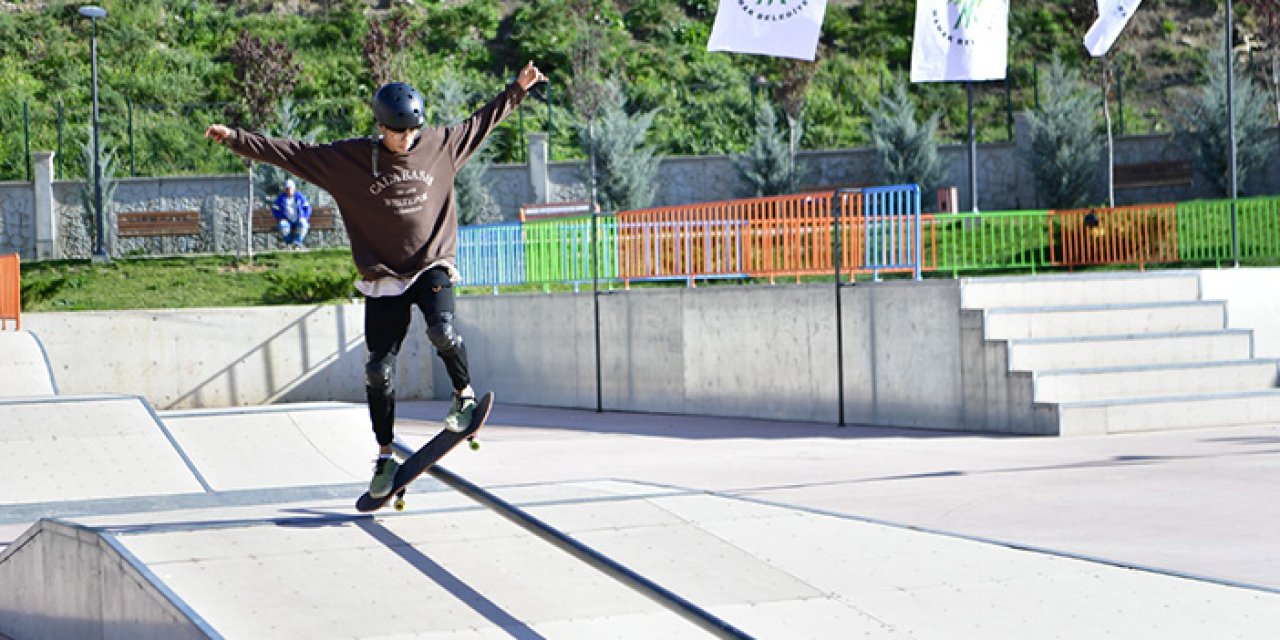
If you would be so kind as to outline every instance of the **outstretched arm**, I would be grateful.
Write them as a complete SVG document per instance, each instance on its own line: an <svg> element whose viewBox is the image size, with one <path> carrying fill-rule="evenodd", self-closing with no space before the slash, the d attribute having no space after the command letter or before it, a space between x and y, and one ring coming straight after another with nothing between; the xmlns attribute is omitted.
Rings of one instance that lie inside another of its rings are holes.
<svg viewBox="0 0 1280 640"><path fill-rule="evenodd" d="M210 124L205 131L205 137L225 146L239 155L250 159L275 165L307 181L322 187L327 183L325 172L326 165L321 156L326 147L292 140L273 138L220 124Z"/></svg>
<svg viewBox="0 0 1280 640"><path fill-rule="evenodd" d="M453 153L455 166L461 166L480 146L489 133L518 106L532 86L547 79L531 60L519 73L515 82L510 85L499 95L463 122L448 128L448 141Z"/></svg>

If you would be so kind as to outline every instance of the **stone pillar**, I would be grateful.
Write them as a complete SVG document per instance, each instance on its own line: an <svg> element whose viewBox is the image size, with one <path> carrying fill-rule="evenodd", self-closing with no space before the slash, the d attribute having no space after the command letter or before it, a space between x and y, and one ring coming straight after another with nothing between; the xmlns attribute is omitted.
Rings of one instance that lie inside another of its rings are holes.
<svg viewBox="0 0 1280 640"><path fill-rule="evenodd" d="M550 201L550 185L548 161L548 141L546 133L528 133L528 167L530 181L536 203L546 203Z"/></svg>
<svg viewBox="0 0 1280 640"><path fill-rule="evenodd" d="M48 151L38 151L32 153L34 176L33 184L35 208L34 214L35 246L35 257L40 260L61 258L61 254L58 241L58 227L54 204L52 185L54 170L53 164L54 152Z"/></svg>

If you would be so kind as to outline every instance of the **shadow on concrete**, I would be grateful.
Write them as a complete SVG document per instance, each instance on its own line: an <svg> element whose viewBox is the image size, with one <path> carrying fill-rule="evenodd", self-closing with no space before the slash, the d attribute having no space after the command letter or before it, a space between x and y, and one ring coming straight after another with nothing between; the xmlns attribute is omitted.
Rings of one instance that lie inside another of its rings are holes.
<svg viewBox="0 0 1280 640"><path fill-rule="evenodd" d="M315 316L328 308L322 305L313 308L284 326L253 348L226 359L231 363L200 381L166 405L165 409L207 406L203 396L225 397L224 402L233 406L265 404L278 402L318 400L363 400L363 377L361 373L363 364L363 334L347 335L345 318L346 309L340 305L335 307L334 324L335 344L318 358L313 357L309 325ZM335 398L328 384L318 384L309 389L309 383L335 367L339 371L350 371L351 391L348 398ZM301 354L300 372L284 379L274 370L272 352L281 349ZM240 389L238 378L259 367L267 388L265 397L246 397L248 391Z"/></svg>
<svg viewBox="0 0 1280 640"><path fill-rule="evenodd" d="M589 433L618 434L698 440L707 439L781 439L807 438L862 439L896 438L905 439L972 438L1000 439L1036 437L1023 435L855 425L841 427L831 423L793 422L747 418L608 411L598 413L590 410L512 405L503 405L499 400L496 404L486 426L527 427ZM428 430L437 429L448 408L448 403L443 401L400 402L397 406L397 419L425 423L418 426Z"/></svg>
<svg viewBox="0 0 1280 640"><path fill-rule="evenodd" d="M542 636L492 601L482 595L410 543L387 529L374 519L369 518L356 521L356 525L418 570L481 615L519 640L544 640Z"/></svg>

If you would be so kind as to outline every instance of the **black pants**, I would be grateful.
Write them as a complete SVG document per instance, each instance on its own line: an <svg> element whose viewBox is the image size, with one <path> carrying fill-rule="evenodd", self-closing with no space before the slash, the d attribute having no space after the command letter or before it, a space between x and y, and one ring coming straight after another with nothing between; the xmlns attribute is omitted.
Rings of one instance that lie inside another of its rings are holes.
<svg viewBox="0 0 1280 640"><path fill-rule="evenodd" d="M418 306L428 325L428 334L444 364L455 390L462 390L470 384L465 347L451 324L455 307L454 292L446 269L434 268L424 273L403 295L392 297L370 297L365 300L365 337L368 354L366 366L366 389L371 422L379 445L386 446L392 443L395 414L395 369L396 359L410 325L412 306Z"/></svg>

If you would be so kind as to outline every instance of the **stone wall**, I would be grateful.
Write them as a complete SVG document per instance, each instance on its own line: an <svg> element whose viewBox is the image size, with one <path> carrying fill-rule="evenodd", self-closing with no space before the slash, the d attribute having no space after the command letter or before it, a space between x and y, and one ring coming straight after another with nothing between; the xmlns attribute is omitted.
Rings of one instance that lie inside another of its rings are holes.
<svg viewBox="0 0 1280 640"><path fill-rule="evenodd" d="M189 253L244 254L248 175L119 179L115 199L115 211L200 210L202 232L197 236L162 238L108 238L108 251L114 256ZM55 181L53 185L52 226L57 237L44 242L53 249L37 249L37 185L25 182L0 182L0 253L20 252L24 257L86 258L91 253L93 242L80 200L81 182ZM979 144L977 156L978 210L989 211L1043 208L1049 204L1038 200L1027 159L1029 140L1025 116L1017 116L1015 143ZM503 220L516 220L521 205L538 201L534 185L545 184L552 201L585 200L587 192L583 162L552 161L491 166L487 179ZM732 199L749 195L729 156L663 157L660 167L655 207ZM805 170L801 182L805 187L862 186L885 184L876 155L870 148L800 152L800 160ZM1115 152L1116 164L1178 160L1189 156L1166 135L1118 137ZM1191 186L1116 190L1117 205L1220 197L1199 174ZM947 182L959 188L961 212L972 210L967 145L948 145L939 150L947 166ZM1280 152L1273 151L1267 162L1240 185L1242 195L1280 193ZM335 231L313 230L306 240L309 246L343 246L348 241L339 219ZM1105 164L1100 164L1090 201L1103 204L1107 197ZM254 252L280 248L275 232L253 234ZM332 204L325 193L312 200L315 207ZM934 194L923 194L926 211L934 208ZM48 155L32 153L41 162L51 162Z"/></svg>

